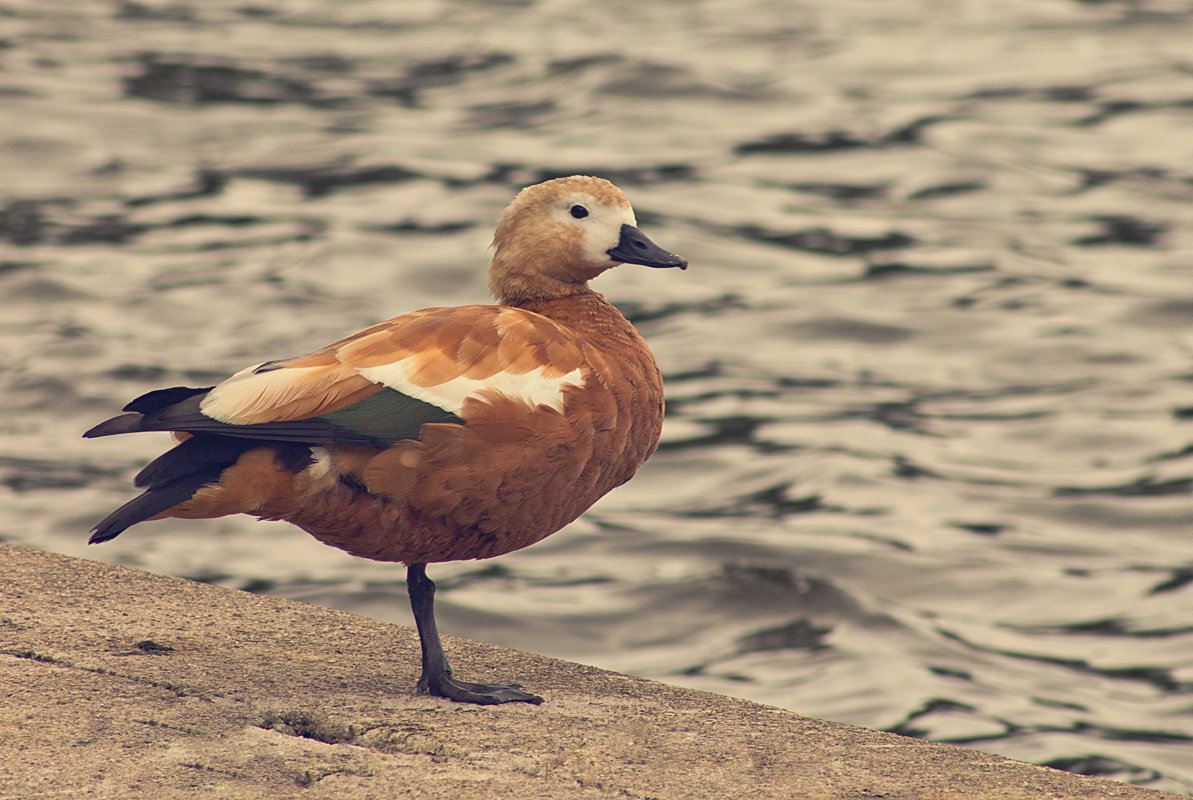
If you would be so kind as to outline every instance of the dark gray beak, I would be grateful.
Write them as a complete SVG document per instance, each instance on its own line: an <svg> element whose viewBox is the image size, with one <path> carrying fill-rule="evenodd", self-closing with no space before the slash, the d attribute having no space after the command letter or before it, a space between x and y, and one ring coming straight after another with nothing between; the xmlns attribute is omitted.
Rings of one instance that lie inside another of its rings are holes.
<svg viewBox="0 0 1193 800"><path fill-rule="evenodd" d="M655 268L666 268L677 267L685 270L688 263L685 259L658 246L636 227L624 223L620 230L620 240L615 247L606 252L616 262L637 264Z"/></svg>

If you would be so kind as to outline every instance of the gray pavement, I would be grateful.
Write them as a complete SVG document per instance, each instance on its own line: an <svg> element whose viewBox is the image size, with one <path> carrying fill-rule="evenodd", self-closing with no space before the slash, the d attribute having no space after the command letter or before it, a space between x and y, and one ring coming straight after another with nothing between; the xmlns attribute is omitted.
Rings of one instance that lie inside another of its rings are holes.
<svg viewBox="0 0 1193 800"><path fill-rule="evenodd" d="M1172 795L1038 767L967 749L883 733L466 640L444 638L458 675L474 680L519 681L546 698L544 705L466 706L412 694L419 651L414 631L320 608L0 543L0 798L354 798L632 798L665 800L696 798L1158 798Z"/></svg>

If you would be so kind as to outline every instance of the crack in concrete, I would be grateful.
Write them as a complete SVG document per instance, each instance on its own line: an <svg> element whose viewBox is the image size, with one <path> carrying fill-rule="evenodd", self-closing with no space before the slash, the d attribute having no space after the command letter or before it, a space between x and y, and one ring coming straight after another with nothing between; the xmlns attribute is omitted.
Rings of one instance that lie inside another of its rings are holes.
<svg viewBox="0 0 1193 800"><path fill-rule="evenodd" d="M83 666L61 658L30 650L7 650L0 650L0 654L7 655L17 658L91 673L120 679L168 691L179 697L193 697L208 702L215 702L210 698L195 690L167 681L160 681L140 676L124 674L104 667Z"/></svg>

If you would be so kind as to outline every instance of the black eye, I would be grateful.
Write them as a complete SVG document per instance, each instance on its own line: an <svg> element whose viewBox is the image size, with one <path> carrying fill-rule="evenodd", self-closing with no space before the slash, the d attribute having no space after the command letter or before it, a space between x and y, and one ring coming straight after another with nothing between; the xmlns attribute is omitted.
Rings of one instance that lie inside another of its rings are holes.
<svg viewBox="0 0 1193 800"><path fill-rule="evenodd" d="M589 212L584 206L578 204L570 207L569 211L572 217L578 219L584 218L588 216Z"/></svg>

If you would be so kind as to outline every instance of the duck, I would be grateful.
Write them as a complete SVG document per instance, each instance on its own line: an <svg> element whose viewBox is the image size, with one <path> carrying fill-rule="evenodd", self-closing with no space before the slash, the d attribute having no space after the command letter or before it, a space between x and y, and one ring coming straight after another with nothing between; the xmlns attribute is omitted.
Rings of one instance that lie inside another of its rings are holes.
<svg viewBox="0 0 1193 800"><path fill-rule="evenodd" d="M435 584L426 574L427 564L500 556L540 541L576 519L606 493L629 480L659 444L664 411L662 374L643 337L618 309L588 283L619 264L686 269L687 260L657 245L640 230L624 192L605 179L575 174L523 188L499 216L493 240L488 282L496 304L427 308L375 324L310 353L249 366L210 388L170 387L147 392L84 434L85 439L147 431L170 431L177 443L138 472L132 483L143 491L92 528L90 544L107 542L138 522L168 518L207 519L236 514L289 522L324 543L358 557L406 565L407 590L421 647L421 673L415 691L464 703L543 702L518 684L474 683L453 676L433 615Z"/></svg>

